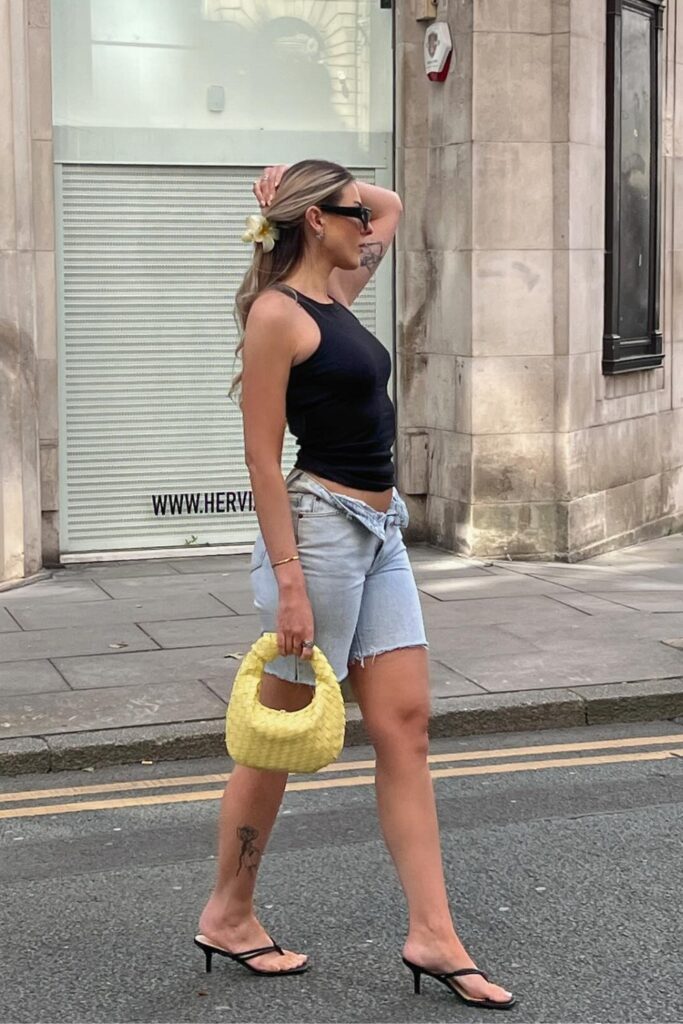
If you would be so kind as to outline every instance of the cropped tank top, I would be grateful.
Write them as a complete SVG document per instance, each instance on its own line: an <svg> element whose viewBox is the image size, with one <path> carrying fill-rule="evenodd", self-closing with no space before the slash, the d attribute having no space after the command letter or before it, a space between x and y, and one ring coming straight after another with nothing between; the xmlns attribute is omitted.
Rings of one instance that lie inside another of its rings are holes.
<svg viewBox="0 0 683 1024"><path fill-rule="evenodd" d="M395 410L387 391L391 368L389 353L375 336L363 326L350 310L338 302L322 303L305 296L287 285L280 288L288 294L294 293L299 304L313 319L320 329L321 343L309 358L291 367L286 396L286 413L288 426L299 447L295 467L349 487L379 492L394 486L395 478L392 454L396 428Z"/></svg>

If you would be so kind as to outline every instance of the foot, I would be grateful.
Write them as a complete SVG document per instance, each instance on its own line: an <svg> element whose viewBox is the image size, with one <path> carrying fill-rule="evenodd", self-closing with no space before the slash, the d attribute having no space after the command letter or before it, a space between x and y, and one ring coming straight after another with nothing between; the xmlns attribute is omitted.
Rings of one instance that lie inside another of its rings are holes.
<svg viewBox="0 0 683 1024"><path fill-rule="evenodd" d="M228 923L211 918L206 912L201 917L199 923L199 931L210 944L232 953L239 953L272 945L271 939L254 914L239 922ZM276 973L301 967L307 963L308 957L283 948L283 955L275 952L260 955L249 960L249 965L260 970Z"/></svg>
<svg viewBox="0 0 683 1024"><path fill-rule="evenodd" d="M413 939L409 937L404 945L403 954L410 961L435 973L449 973L455 970L478 967L469 956L457 938L449 940L443 939ZM459 978L450 979L449 984L456 984L467 998L475 1000L488 999L496 1002L507 1003L513 994L502 987L486 981L481 975L467 975Z"/></svg>

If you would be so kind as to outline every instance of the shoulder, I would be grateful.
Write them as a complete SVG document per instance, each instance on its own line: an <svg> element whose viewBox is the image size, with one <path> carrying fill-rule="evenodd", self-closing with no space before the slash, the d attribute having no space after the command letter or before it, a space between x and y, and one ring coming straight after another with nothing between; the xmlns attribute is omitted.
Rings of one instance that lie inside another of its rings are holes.
<svg viewBox="0 0 683 1024"><path fill-rule="evenodd" d="M295 300L283 292L273 289L268 289L260 294L254 301L248 315L247 324L250 328L262 326L283 326L290 322L298 308Z"/></svg>
<svg viewBox="0 0 683 1024"><path fill-rule="evenodd" d="M300 310L293 298L281 292L270 289L261 293L254 301L248 314L244 337L245 350L285 353L292 357L296 351L298 337L300 326Z"/></svg>

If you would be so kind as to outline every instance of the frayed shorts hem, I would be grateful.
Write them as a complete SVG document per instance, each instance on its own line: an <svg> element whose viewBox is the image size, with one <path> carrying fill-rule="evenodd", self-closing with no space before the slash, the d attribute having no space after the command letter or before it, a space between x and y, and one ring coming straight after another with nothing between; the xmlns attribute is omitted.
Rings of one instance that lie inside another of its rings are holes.
<svg viewBox="0 0 683 1024"><path fill-rule="evenodd" d="M292 655L290 656L279 656L267 665L265 671L283 681L315 686L312 667L308 660ZM378 656L398 650L420 648L429 649L429 642L423 641L411 643L400 643L380 649L370 650L349 656L348 663L343 670L332 666L339 684L348 677L350 666L358 664L365 669L365 661L371 659L373 663Z"/></svg>
<svg viewBox="0 0 683 1024"><path fill-rule="evenodd" d="M368 651L362 654L355 654L349 658L349 665L358 664L365 669L365 659L372 659L373 663L378 656L395 651L407 649L422 648L429 650L429 644L426 642L416 642L414 643L398 644L379 649Z"/></svg>

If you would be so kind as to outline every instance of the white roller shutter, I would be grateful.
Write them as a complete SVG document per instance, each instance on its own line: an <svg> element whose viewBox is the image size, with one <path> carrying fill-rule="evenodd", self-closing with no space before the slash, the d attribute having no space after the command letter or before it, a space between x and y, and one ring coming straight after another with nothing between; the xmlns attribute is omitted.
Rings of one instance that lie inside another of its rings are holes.
<svg viewBox="0 0 683 1024"><path fill-rule="evenodd" d="M66 165L61 169L61 296L62 551L76 552L251 542L257 529L256 514L250 510L250 484L244 464L241 419L238 408L228 398L237 336L232 314L233 299L251 252L240 240L246 214L256 210L251 188L257 169ZM353 310L375 332L376 309L375 286L369 285ZM287 437L283 469L294 461L294 443ZM373 180L367 171L358 176Z"/></svg>

